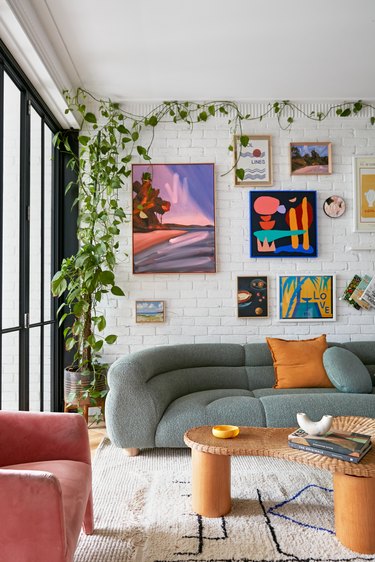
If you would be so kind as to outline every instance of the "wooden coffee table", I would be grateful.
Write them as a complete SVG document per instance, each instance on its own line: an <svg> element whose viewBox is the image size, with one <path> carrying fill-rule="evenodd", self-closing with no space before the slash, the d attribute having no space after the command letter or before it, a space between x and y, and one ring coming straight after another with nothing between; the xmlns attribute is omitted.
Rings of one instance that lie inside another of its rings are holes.
<svg viewBox="0 0 375 562"><path fill-rule="evenodd" d="M331 471L333 476L335 523L336 536L345 546L357 552L368 554L375 553L375 419L359 417L336 417L333 424L333 429L363 433L372 435L373 449L357 464L294 449L288 446L287 437L295 428L274 428L240 427L240 434L234 439L220 439L212 436L212 426L204 426L191 429L185 433L184 441L192 450L192 504L194 512L207 517L220 517L231 511L230 470L230 458L234 455L267 456L296 462Z"/></svg>

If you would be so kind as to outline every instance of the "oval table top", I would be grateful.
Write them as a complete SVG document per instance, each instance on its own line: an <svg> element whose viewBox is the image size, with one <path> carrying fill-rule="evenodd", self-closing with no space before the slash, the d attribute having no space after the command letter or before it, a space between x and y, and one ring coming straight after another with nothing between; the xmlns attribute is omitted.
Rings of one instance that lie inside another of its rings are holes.
<svg viewBox="0 0 375 562"><path fill-rule="evenodd" d="M236 438L224 439L214 437L212 433L212 426L202 426L190 429L184 434L184 441L191 448L201 452L219 455L265 456L283 459L313 466L319 468L351 475L367 477L375 477L375 419L351 416L335 417L332 428L337 430L367 434L372 436L372 448L358 464L300 450L294 449L288 446L288 435L297 428L290 428L240 427L240 433Z"/></svg>

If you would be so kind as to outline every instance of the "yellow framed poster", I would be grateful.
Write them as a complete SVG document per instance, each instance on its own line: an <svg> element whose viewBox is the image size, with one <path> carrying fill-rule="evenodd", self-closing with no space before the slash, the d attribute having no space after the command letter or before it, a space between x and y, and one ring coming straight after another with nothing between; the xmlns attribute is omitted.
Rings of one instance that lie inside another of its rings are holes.
<svg viewBox="0 0 375 562"><path fill-rule="evenodd" d="M375 232L375 156L355 156L353 160L354 186L354 231Z"/></svg>

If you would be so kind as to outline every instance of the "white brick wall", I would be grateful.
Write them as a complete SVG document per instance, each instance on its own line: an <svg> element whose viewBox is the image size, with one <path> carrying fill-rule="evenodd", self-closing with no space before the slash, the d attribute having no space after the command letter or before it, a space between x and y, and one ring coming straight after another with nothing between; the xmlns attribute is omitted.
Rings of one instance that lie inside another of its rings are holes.
<svg viewBox="0 0 375 562"><path fill-rule="evenodd" d="M262 341L268 335L290 338L308 337L326 333L332 341L341 341L374 339L375 330L374 311L358 311L337 299L337 322L281 323L277 321L276 298L276 274L289 273L337 273L337 298L354 274L375 274L374 251L352 252L347 250L348 246L375 244L375 235L370 233L352 233L353 201L352 156L356 154L375 154L375 128L370 125L368 117L354 117L345 119L331 118L320 123L298 118L290 131L281 131L275 118L268 118L261 122L256 121L244 124L244 133L272 134L274 183L271 189L309 189L317 191L319 258L295 259L290 258L257 260L249 257L249 188L234 187L233 174L222 176L232 165L232 156L226 148L232 141L232 133L225 118L216 118L195 126L193 131L185 125L166 124L158 126L152 151L153 163L212 162L216 163L216 208L217 274L131 274L131 222L124 227L121 239L121 249L128 254L117 269L118 283L126 293L126 298L109 297L106 307L107 320L112 332L119 334L118 343L105 348L105 360L111 362L121 355L155 345L202 342L244 342ZM331 141L333 146L333 174L329 176L289 176L289 142L298 140L313 141ZM270 317L265 319L237 319L236 294L236 277L246 275L268 275L270 279L269 310ZM135 299L160 299L166 301L166 320L164 324L135 324ZM343 195L348 209L340 219L330 219L323 213L322 206L325 199L332 194ZM122 203L126 209L131 209L131 180L122 194ZM253 107L245 109L254 115Z"/></svg>

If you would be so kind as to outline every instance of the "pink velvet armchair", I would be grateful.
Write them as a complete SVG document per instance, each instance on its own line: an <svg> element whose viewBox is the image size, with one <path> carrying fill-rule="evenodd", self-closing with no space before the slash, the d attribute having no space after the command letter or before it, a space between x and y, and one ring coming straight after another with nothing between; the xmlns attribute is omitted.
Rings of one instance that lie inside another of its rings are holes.
<svg viewBox="0 0 375 562"><path fill-rule="evenodd" d="M16 412L0 411L0 562L72 562L81 526L86 534L93 533L93 513L91 475L91 461L86 422L81 415L75 414Z"/></svg>

